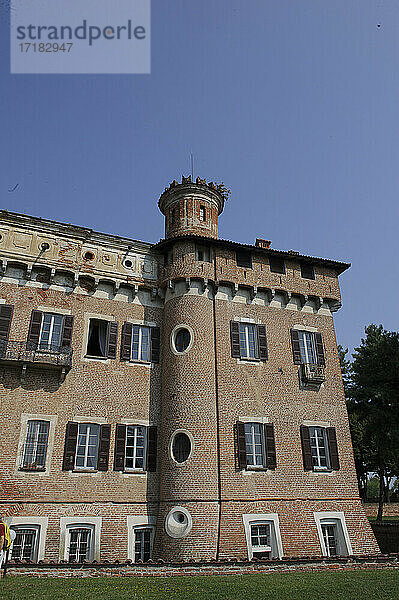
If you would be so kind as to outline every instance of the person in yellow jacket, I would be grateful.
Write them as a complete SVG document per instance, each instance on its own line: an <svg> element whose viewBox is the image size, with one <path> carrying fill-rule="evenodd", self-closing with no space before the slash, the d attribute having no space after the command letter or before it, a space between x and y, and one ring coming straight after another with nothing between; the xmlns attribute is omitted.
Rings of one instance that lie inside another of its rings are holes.
<svg viewBox="0 0 399 600"><path fill-rule="evenodd" d="M2 516L0 516L0 569L2 566L3 561L11 545L12 538L11 537L11 531L8 525L4 521Z"/></svg>

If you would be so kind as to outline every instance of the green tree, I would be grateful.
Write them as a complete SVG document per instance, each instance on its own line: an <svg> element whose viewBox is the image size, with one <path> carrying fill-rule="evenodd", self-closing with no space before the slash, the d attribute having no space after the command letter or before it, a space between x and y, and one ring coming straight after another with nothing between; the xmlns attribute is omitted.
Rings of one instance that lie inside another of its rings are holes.
<svg viewBox="0 0 399 600"><path fill-rule="evenodd" d="M366 337L362 339L359 347L355 348L346 386L347 400L352 432L356 464L358 469L359 479L363 479L364 488L364 472L375 472L379 479L379 505L377 520L382 520L383 506L384 500L389 500L389 485L392 478L398 474L399 466L399 333L385 331L382 325L377 326L373 324L365 328Z"/></svg>

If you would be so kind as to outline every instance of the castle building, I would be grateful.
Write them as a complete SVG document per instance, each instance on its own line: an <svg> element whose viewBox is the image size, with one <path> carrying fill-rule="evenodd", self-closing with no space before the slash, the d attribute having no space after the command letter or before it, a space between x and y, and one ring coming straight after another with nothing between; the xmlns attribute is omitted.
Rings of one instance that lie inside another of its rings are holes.
<svg viewBox="0 0 399 600"><path fill-rule="evenodd" d="M153 244L95 232L91 229L0 211L0 313L1 511L17 534L12 549L12 559L67 561L176 559L185 560L322 555L346 555L379 552L359 497L332 314L341 307L338 277L349 264L272 249L269 241L260 238L251 246L218 238L218 219L226 203L224 189L200 179L183 178L182 183L173 182L161 195L158 206L165 217L165 239Z"/></svg>

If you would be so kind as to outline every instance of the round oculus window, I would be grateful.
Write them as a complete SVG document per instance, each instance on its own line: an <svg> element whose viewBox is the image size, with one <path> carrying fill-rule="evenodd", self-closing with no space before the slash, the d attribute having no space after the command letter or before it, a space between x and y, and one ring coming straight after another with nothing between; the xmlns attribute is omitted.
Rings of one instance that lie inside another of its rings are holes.
<svg viewBox="0 0 399 600"><path fill-rule="evenodd" d="M95 257L94 253L90 251L86 251L84 255L84 260L89 261L93 260Z"/></svg>
<svg viewBox="0 0 399 600"><path fill-rule="evenodd" d="M172 443L172 449L171 447L172 456L177 463L183 463L189 458L191 451L191 441L188 435L183 432L178 432L174 437Z"/></svg>
<svg viewBox="0 0 399 600"><path fill-rule="evenodd" d="M182 353L188 348L191 340L191 335L188 329L184 328L181 328L176 331L175 335L174 344L177 352Z"/></svg>
<svg viewBox="0 0 399 600"><path fill-rule="evenodd" d="M126 259L123 263L123 266L124 264L125 268L130 268L128 269L132 268L133 264L133 263L130 259Z"/></svg>
<svg viewBox="0 0 399 600"><path fill-rule="evenodd" d="M185 508L181 507L174 507L168 514L165 521L165 528L168 535L173 538L180 538L184 537L191 531L192 525L192 518L189 512Z"/></svg>

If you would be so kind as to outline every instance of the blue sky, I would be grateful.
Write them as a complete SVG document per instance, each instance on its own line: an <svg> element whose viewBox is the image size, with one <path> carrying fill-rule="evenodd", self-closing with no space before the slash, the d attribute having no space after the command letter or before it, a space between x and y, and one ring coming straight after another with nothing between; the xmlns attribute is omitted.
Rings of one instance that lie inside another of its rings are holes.
<svg viewBox="0 0 399 600"><path fill-rule="evenodd" d="M399 3L395 0L152 0L152 71L150 75L9 75L8 23L3 7L7 0L0 0L0 106L1 208L90 227L97 230L154 242L163 236L163 219L157 207L157 199L168 182L190 171L190 151L195 155L195 173L210 180L222 181L233 191L220 221L220 236L252 244L257 236L272 239L272 247L351 262L353 266L341 279L344 306L335 317L338 341L345 346L356 347L367 323L381 323L388 329L397 329L398 278L397 273L399 166Z"/></svg>

